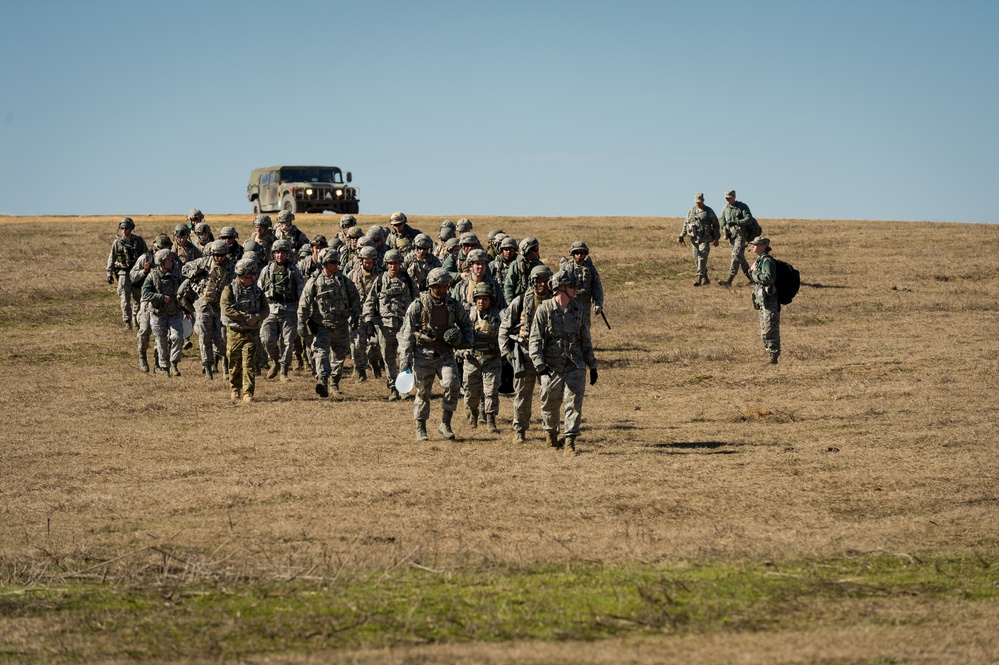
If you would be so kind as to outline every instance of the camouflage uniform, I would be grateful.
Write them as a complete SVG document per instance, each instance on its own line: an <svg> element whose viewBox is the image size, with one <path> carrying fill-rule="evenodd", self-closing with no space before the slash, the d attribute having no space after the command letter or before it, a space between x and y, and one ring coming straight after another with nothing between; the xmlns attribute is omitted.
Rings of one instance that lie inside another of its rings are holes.
<svg viewBox="0 0 999 665"><path fill-rule="evenodd" d="M298 227L293 224L294 214L287 210L281 212L278 217L279 226L274 234L275 240L285 240L291 244L292 248L292 256L297 256L298 251L304 246L309 245L309 239Z"/></svg>
<svg viewBox="0 0 999 665"><path fill-rule="evenodd" d="M335 237L338 238L348 247L350 247L350 241L349 230L352 228L356 228L356 218L350 214L346 214L341 217L339 224L340 230ZM344 265L343 260L340 265Z"/></svg>
<svg viewBox="0 0 999 665"><path fill-rule="evenodd" d="M407 218L404 213L399 212L391 214L389 222L394 227L386 239L385 243L388 250L394 249L400 252L404 257L408 256L413 248L412 245L416 237L422 233L419 230L409 226Z"/></svg>
<svg viewBox="0 0 999 665"><path fill-rule="evenodd" d="M364 303L363 318L367 326L373 326L376 332L381 354L386 364L386 384L390 391L390 398L398 399L399 395L395 388L395 380L398 374L398 335L402 327L403 319L410 304L419 297L419 291L413 279L400 267L398 275L393 278L387 269L377 277ZM385 257L392 257L392 253L387 253ZM401 254L396 257L401 259Z"/></svg>
<svg viewBox="0 0 999 665"><path fill-rule="evenodd" d="M504 286L510 265L516 260L517 252L517 244L515 240L507 236L500 242L500 252L496 257L489 265L489 271L493 278L499 285ZM507 248L512 249L513 253L509 261L502 255L502 250Z"/></svg>
<svg viewBox="0 0 999 665"><path fill-rule="evenodd" d="M430 271L436 268L442 267L440 259L431 252L429 247L424 260L419 258L415 249L407 255L404 261L403 267L412 278L421 292L426 290L426 279ZM413 242L418 248L420 244L432 243L427 235L422 238L418 238Z"/></svg>
<svg viewBox="0 0 999 665"><path fill-rule="evenodd" d="M502 291L501 285L494 280L487 270L481 282L476 282L471 275L457 282L450 290L449 294L461 303L469 312L475 308L475 302L474 295L476 287L480 284L485 284L491 287L494 293L501 294L493 298L494 308L500 310L506 307L506 302L501 295Z"/></svg>
<svg viewBox="0 0 999 665"><path fill-rule="evenodd" d="M678 237L678 242L682 244L683 240L686 236L690 237L692 254L694 259L697 279L694 285L698 286L711 283L708 277L707 262L710 251L711 243L717 243L720 238L719 220L712 209L706 205L699 207L695 205L688 212L686 220ZM703 203L703 194L698 194L699 201Z"/></svg>
<svg viewBox="0 0 999 665"><path fill-rule="evenodd" d="M186 224L178 224L174 232L173 251L178 256L181 263L186 264L191 261L202 258L203 252L190 240L190 230Z"/></svg>
<svg viewBox="0 0 999 665"><path fill-rule="evenodd" d="M476 427L480 404L484 402L484 410L483 415L491 430L496 431L495 419L499 410L498 394L501 376L502 364L498 338L501 322L499 312L494 303L484 313L475 306L468 313L473 332L473 341L471 350L463 352L464 360L462 364L464 401L470 413L471 426ZM475 289L480 298L482 293L489 291L491 301L496 292L495 285L488 286L481 283Z"/></svg>
<svg viewBox="0 0 999 665"><path fill-rule="evenodd" d="M530 333L530 357L541 378L540 394L542 413L542 424L552 444L556 445L561 409L564 413L563 435L567 452L574 450L575 439L578 435L586 383L586 366L590 367L590 383L596 381L596 360L591 342L589 328L581 304L573 300L561 307L554 297L539 305ZM553 286L558 289L565 273L561 271L552 278Z"/></svg>
<svg viewBox="0 0 999 665"><path fill-rule="evenodd" d="M595 267L589 254L588 248L583 241L575 241L570 248L570 258L561 260L560 269L570 272L576 277L578 287L575 300L584 306L584 315L587 321L588 327L591 321L591 313L594 307L602 311L604 304L604 294L599 274ZM572 255L585 251L586 257L581 265L577 265Z"/></svg>
<svg viewBox="0 0 999 665"><path fill-rule="evenodd" d="M255 281L245 287L240 283L239 275L252 274L253 270L252 263L248 260L241 260L236 265L237 277L224 287L220 300L221 318L227 329L227 356L230 375L230 385L233 399L237 399L242 391L244 401L252 401L254 395L259 339L259 329L264 318L268 312L268 303L265 295Z"/></svg>
<svg viewBox="0 0 999 665"><path fill-rule="evenodd" d="M769 240L765 238L757 238L751 244L763 244L766 248L765 252L757 257L749 272L749 278L753 285L753 294L752 299L754 308L759 310L760 333L762 342L765 349L769 354L771 364L776 364L781 351L780 328L780 316L781 306L779 302L775 284L776 278L776 264L770 253Z"/></svg>
<svg viewBox="0 0 999 665"><path fill-rule="evenodd" d="M369 357L372 345L377 349L377 339L373 326L370 327L366 325L355 325L351 334L351 349L354 368L359 374L367 370L369 363ZM368 296L375 281L381 273L381 269L378 265L377 260L371 271L365 271L359 260L356 265L346 276L354 285L360 297L362 308Z"/></svg>
<svg viewBox="0 0 999 665"><path fill-rule="evenodd" d="M728 276L724 283L730 284L740 269L749 279L749 265L745 255L748 241L752 239L748 234L747 228L752 224L753 217L749 207L745 203L735 200L735 190L729 190L726 195L731 194L731 199L722 210L721 223L724 228L725 237L729 240L731 247L731 263Z"/></svg>
<svg viewBox="0 0 999 665"><path fill-rule="evenodd" d="M338 392L343 366L350 348L351 330L362 327L357 324L361 314L362 300L354 283L338 271L331 275L321 272L309 280L305 286L299 304L298 317L300 334L311 331L314 337L311 347L315 373L317 378L316 392L323 397L328 395L327 385L331 377L334 391ZM319 260L329 262L331 257L339 258L334 249L325 248ZM333 357L332 365L330 360L331 352Z"/></svg>
<svg viewBox="0 0 999 665"><path fill-rule="evenodd" d="M177 273L170 267L165 266L167 261L176 262L173 253L167 249L160 249L155 256L156 267L146 276L142 286L142 302L148 304L152 334L155 338L159 369L168 376L173 368L173 374L179 376L178 364L181 358L183 342L183 313L179 304L177 295L180 283Z"/></svg>
<svg viewBox="0 0 999 665"><path fill-rule="evenodd" d="M447 294L440 299L435 298L432 291L428 290L420 295L407 309L399 339L399 357L403 371L412 369L415 374L416 397L414 403L414 418L417 422L417 440L426 440L425 424L430 414L430 403L433 380L439 375L443 393L443 410L440 431L448 440L455 437L449 426L457 404L460 381L454 359L454 349L471 347L473 339L471 323L465 308ZM435 269L428 278L428 286L448 283L448 278L443 269Z"/></svg>
<svg viewBox="0 0 999 665"><path fill-rule="evenodd" d="M211 378L221 359L223 362L223 375L228 374L228 366L225 361L226 353L225 328L222 324L220 302L222 291L235 278L234 263L227 255L225 242L220 240L215 242L209 249L209 255L185 265L182 273L191 283L198 296L194 306L194 328L198 335L200 359L207 378ZM218 260L216 256L225 258Z"/></svg>
<svg viewBox="0 0 999 665"><path fill-rule="evenodd" d="M115 283L120 299L120 305L123 321L128 329L132 329L134 315L138 313L141 296L141 285L135 289L130 281L129 272L139 257L147 253L148 248L143 238L131 232L128 238L121 235L114 241L108 257L106 270L109 284ZM129 218L124 218L119 225L119 229L130 225L129 229L134 229L134 222Z"/></svg>
<svg viewBox="0 0 999 665"><path fill-rule="evenodd" d="M168 237L160 234L153 242L153 248L137 259L128 274L131 288L141 291L147 276L154 267L154 253L160 249L168 249L172 246ZM136 310L136 318L137 343L139 358L139 367L142 372L149 372L148 353L149 344L152 334L149 303L140 302ZM179 260L175 260L171 266L179 284L182 279L180 264Z"/></svg>
<svg viewBox="0 0 999 665"><path fill-rule="evenodd" d="M523 293L530 287L529 280L533 268L542 264L540 258L531 258L527 256L535 248L539 246L537 239L532 237L522 239L520 246L520 254L510 265L503 287L503 294L506 302L511 302L514 298Z"/></svg>
<svg viewBox="0 0 999 665"><path fill-rule="evenodd" d="M304 288L305 281L300 270L289 258L283 265L274 260L261 271L258 280L258 285L264 292L269 304L269 314L261 325L261 342L273 365L267 378L274 378L280 371L282 380L286 380L293 356L295 341L297 337L299 300ZM290 242L281 239L273 246L279 248L290 247Z"/></svg>
<svg viewBox="0 0 999 665"><path fill-rule="evenodd" d="M194 226L194 236L197 239L193 241L198 248L203 254L207 252L211 244L215 239L209 224L203 221L199 221Z"/></svg>

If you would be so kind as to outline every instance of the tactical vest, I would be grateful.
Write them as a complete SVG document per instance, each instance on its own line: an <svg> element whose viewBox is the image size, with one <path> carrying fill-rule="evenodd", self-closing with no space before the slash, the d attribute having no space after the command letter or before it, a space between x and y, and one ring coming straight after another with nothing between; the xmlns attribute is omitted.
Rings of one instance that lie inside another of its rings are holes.
<svg viewBox="0 0 999 665"><path fill-rule="evenodd" d="M491 310L482 315L477 309L473 315L475 319L473 325L473 354L479 358L496 357L499 353L498 333L499 324Z"/></svg>
<svg viewBox="0 0 999 665"><path fill-rule="evenodd" d="M531 325L538 307L551 296L540 296L533 290L523 293L522 300L523 304L521 318L521 327L519 335L521 341L526 347L529 338Z"/></svg>
<svg viewBox="0 0 999 665"><path fill-rule="evenodd" d="M383 320L383 325L394 326L400 323L412 300L411 294L412 280L407 273L400 271L399 276L394 278L386 270L379 278L376 283L376 287L378 302L378 311Z"/></svg>
<svg viewBox="0 0 999 665"><path fill-rule="evenodd" d="M436 304L429 291L420 294L421 310L420 334L424 337L419 342L425 345L448 349L452 348L443 339L444 332L455 324L457 318L453 307L460 306L452 298L449 303L447 296Z"/></svg>
<svg viewBox="0 0 999 665"><path fill-rule="evenodd" d="M559 356L575 364L579 367L583 366L582 351L579 346L579 334L583 324L583 307L577 302L571 300L564 311L553 301L547 319L545 335L547 341L543 353L547 352L553 343L557 349Z"/></svg>
<svg viewBox="0 0 999 665"><path fill-rule="evenodd" d="M238 279L234 279L229 283L232 294L232 307L240 313L250 315L254 314L265 315L268 313L263 311L264 295L262 290L254 283L245 289L240 283ZM244 326L226 318L223 311L224 324L229 328L238 331L256 330L258 326Z"/></svg>
<svg viewBox="0 0 999 665"><path fill-rule="evenodd" d="M118 238L115 242L115 269L128 271L133 267L142 253L140 244L141 238L133 234L127 240L122 237Z"/></svg>
<svg viewBox="0 0 999 665"><path fill-rule="evenodd" d="M175 315L180 311L177 299L177 293L179 286L178 280L172 272L162 273L158 268L150 272L148 277L152 282L157 293L169 297L169 302L161 302L157 304L149 302L150 310L153 314L162 317L167 317Z"/></svg>
<svg viewBox="0 0 999 665"><path fill-rule="evenodd" d="M315 291L315 299L316 307L324 324L330 327L334 324L341 323L352 315L349 299L349 294L346 279L340 272L331 277L321 273L313 280Z"/></svg>
<svg viewBox="0 0 999 665"><path fill-rule="evenodd" d="M272 269L267 272L262 288L269 301L286 305L298 302L298 283L294 272L288 266L272 263Z"/></svg>

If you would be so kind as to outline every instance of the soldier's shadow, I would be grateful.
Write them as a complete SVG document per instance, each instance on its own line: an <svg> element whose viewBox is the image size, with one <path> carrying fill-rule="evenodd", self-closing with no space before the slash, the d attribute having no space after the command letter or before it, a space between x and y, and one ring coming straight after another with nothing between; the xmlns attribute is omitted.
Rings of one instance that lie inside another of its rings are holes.
<svg viewBox="0 0 999 665"><path fill-rule="evenodd" d="M647 444L645 447L658 454L736 454L740 451L734 449L743 444L717 441L691 441L689 442L666 442Z"/></svg>

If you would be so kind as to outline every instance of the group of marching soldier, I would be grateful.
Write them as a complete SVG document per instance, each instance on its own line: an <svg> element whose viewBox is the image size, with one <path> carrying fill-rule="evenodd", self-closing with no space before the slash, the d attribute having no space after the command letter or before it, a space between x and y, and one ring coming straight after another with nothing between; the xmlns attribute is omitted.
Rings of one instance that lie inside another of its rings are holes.
<svg viewBox="0 0 999 665"><path fill-rule="evenodd" d="M443 410L437 431L446 440L456 439L451 422L461 395L471 427L483 426L498 434L499 391L505 363L513 373L514 441L523 444L530 424L534 389L540 383L541 421L549 445L574 455L585 388L599 377L590 336L590 314L602 314L604 294L586 243L575 241L555 272L541 261L539 240L530 236L519 241L496 229L481 243L469 219L442 221L436 240L409 225L405 213L392 213L388 226L374 225L362 232L352 214L342 216L336 236L315 235L310 239L295 226L291 211L280 212L277 230L267 215L256 216L252 235L242 244L234 227L221 227L217 240L200 210L192 209L170 236L159 233L148 248L129 217L122 219L107 262L108 284L117 284L124 325L137 331L140 371L150 372L148 349L154 339L153 373L179 377L187 321L197 333L202 374L209 381L219 374L228 379L233 401L254 402L257 374L266 369L268 378L287 381L293 364L301 371L308 363L319 397L340 396L345 361L350 354L357 382L368 381L368 372L385 380L390 402L401 398L395 383L400 374L411 373L415 386L416 441L426 441L432 383L437 376L443 390Z"/></svg>

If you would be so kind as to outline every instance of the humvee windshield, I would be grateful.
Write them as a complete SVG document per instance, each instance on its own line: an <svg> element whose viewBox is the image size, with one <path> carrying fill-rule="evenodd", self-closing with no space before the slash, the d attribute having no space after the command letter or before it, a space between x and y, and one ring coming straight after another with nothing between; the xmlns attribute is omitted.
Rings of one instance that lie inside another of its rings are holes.
<svg viewBox="0 0 999 665"><path fill-rule="evenodd" d="M280 172L280 180L283 182L307 182L318 183L322 182L343 183L342 172L338 169L315 167L309 167L305 168L282 168Z"/></svg>

